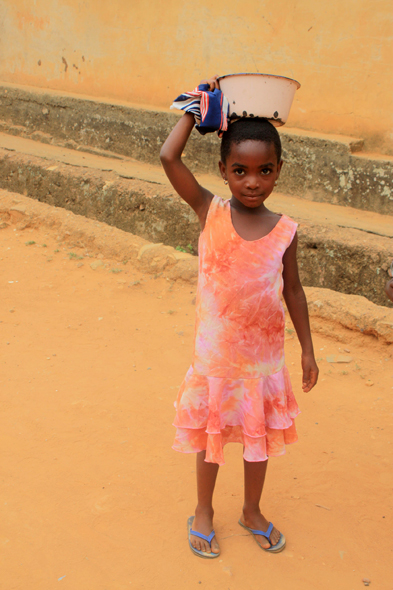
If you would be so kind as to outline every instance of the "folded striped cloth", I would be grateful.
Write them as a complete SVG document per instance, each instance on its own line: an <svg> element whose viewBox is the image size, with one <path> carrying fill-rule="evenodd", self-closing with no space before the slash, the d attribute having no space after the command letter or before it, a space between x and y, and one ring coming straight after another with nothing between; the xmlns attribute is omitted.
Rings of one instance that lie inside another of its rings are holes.
<svg viewBox="0 0 393 590"><path fill-rule="evenodd" d="M177 97L170 108L182 110L194 114L196 129L203 135L207 133L217 131L220 138L223 132L227 130L228 124L229 108L229 104L227 100L220 89L209 90L209 84L200 84L191 92L184 93Z"/></svg>

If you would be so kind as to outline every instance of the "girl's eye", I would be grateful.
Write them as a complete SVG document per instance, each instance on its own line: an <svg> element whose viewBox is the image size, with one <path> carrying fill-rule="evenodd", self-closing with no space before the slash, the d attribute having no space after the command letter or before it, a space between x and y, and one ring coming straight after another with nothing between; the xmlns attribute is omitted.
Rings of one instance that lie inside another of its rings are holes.
<svg viewBox="0 0 393 590"><path fill-rule="evenodd" d="M242 169L236 169L235 168L234 173L239 176L244 175L244 170Z"/></svg>
<svg viewBox="0 0 393 590"><path fill-rule="evenodd" d="M271 169L269 168L265 168L267 169L263 169L262 172L263 175L267 175L271 173Z"/></svg>

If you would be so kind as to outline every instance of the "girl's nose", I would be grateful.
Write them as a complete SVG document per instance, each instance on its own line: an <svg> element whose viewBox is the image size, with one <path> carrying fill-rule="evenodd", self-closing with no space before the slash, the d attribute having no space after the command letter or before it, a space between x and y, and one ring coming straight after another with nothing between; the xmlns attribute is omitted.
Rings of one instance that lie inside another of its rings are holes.
<svg viewBox="0 0 393 590"><path fill-rule="evenodd" d="M251 175L247 177L247 187L251 189L254 189L258 187L259 185L259 180L258 176L251 176Z"/></svg>

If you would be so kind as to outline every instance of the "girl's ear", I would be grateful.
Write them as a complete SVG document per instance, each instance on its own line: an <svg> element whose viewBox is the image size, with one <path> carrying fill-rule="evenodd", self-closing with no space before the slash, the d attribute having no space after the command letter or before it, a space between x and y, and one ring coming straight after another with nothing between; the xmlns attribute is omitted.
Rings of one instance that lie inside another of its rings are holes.
<svg viewBox="0 0 393 590"><path fill-rule="evenodd" d="M226 167L224 163L220 160L218 164L221 175L224 180L227 180L226 169Z"/></svg>
<svg viewBox="0 0 393 590"><path fill-rule="evenodd" d="M284 160L281 160L278 165L277 170L277 181L278 179L284 162L282 161Z"/></svg>

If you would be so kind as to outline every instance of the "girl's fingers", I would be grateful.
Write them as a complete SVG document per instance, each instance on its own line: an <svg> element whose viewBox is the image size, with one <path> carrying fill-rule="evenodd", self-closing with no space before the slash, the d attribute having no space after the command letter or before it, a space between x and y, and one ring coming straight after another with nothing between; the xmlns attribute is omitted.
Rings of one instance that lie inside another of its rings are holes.
<svg viewBox="0 0 393 590"><path fill-rule="evenodd" d="M218 75L216 75L206 80L203 80L199 83L202 84L208 84L209 86L209 90L212 91L215 89L219 89L219 83L217 79L218 77Z"/></svg>
<svg viewBox="0 0 393 590"><path fill-rule="evenodd" d="M317 381L318 377L319 370L317 365L315 361L314 355L309 353L309 354L302 355L302 367L303 371L302 388L304 392L310 391L315 385Z"/></svg>
<svg viewBox="0 0 393 590"><path fill-rule="evenodd" d="M306 389L310 384L310 367L305 364L307 366L303 366L302 386L303 390L307 390Z"/></svg>
<svg viewBox="0 0 393 590"><path fill-rule="evenodd" d="M316 385L318 378L318 371L309 370L311 371L307 372L307 377L306 375L306 371L303 375L303 383L302 388L304 392L308 392Z"/></svg>

